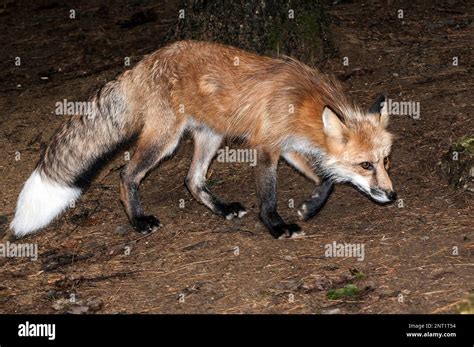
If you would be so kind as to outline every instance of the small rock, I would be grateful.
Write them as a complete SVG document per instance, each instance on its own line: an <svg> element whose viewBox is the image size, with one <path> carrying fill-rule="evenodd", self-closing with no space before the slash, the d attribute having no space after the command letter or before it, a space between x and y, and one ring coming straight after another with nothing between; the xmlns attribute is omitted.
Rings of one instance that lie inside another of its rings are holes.
<svg viewBox="0 0 474 347"><path fill-rule="evenodd" d="M473 192L474 188L474 176L473 178L474 170L473 171L474 163L474 137L469 137L469 136L454 142L442 158L441 167L443 174L450 184L451 185L456 188L463 188Z"/></svg>
<svg viewBox="0 0 474 347"><path fill-rule="evenodd" d="M84 305L73 305L67 312L67 313L72 314L83 314L88 313L89 309L89 307Z"/></svg>
<svg viewBox="0 0 474 347"><path fill-rule="evenodd" d="M331 287L332 286L332 282L328 277L319 275L313 275L308 278L304 279L300 285L299 284L298 290L308 293L315 291L322 291L327 289Z"/></svg>
<svg viewBox="0 0 474 347"><path fill-rule="evenodd" d="M103 305L103 301L101 299L97 298L89 298L88 300L87 298L86 304L88 307L90 312L96 312L102 309Z"/></svg>
<svg viewBox="0 0 474 347"><path fill-rule="evenodd" d="M323 314L340 314L341 312L342 311L338 308L334 308L336 309L327 310L320 312Z"/></svg>
<svg viewBox="0 0 474 347"><path fill-rule="evenodd" d="M128 232L128 226L124 225L121 225L115 228L115 233L121 235L126 235Z"/></svg>
<svg viewBox="0 0 474 347"><path fill-rule="evenodd" d="M62 311L67 307L70 305L70 300L65 298L60 298L62 299L54 300L56 301L52 304L52 308L57 311Z"/></svg>
<svg viewBox="0 0 474 347"><path fill-rule="evenodd" d="M379 298L394 297L398 296L399 293L400 295L400 291L398 290L384 289L379 291Z"/></svg>

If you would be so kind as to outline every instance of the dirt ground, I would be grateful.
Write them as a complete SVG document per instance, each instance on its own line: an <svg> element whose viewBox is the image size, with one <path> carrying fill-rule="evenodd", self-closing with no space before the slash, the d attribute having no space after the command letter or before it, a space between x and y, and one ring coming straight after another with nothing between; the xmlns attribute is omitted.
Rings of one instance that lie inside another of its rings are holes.
<svg viewBox="0 0 474 347"><path fill-rule="evenodd" d="M393 150L391 175L401 201L389 206L378 206L349 186L337 186L324 209L311 221L300 223L307 235L297 240L273 240L258 220L252 169L247 163L213 163L210 179L214 192L230 201L241 201L250 211L242 220L224 221L193 200L183 183L191 158L192 142L185 137L174 158L165 162L142 181L141 194L146 211L159 217L164 226L155 233L143 237L130 229L118 197L118 170L126 163L123 151L109 163L74 207L42 232L17 242L39 244L39 260L0 258L0 313L337 313L453 313L474 288L473 264L473 193L451 188L441 174L438 163L453 141L473 133L473 78L474 8L466 2L383 2L327 4L337 56L320 63L319 69L340 77L351 96L368 108L379 92L386 92L393 100L420 102L420 118L393 115L389 129L398 136ZM177 10L175 2L133 2L127 5L100 6L84 2L66 6L50 0L27 6L26 2L1 1L0 6L0 177L1 235L5 240L20 189L34 167L45 144L65 117L54 115L55 103L64 99L85 101L91 90L122 71L125 56L135 63L142 55L159 48ZM312 184L282 162L279 171L279 210L286 220L297 221L296 208L311 192ZM325 245L335 242L365 244L365 259L325 257ZM330 299L327 294L351 284L358 286L356 295ZM137 24L126 20L143 9L153 10ZM69 19L71 7L77 10L75 19ZM21 66L15 66L15 57L21 57ZM343 57L349 57L349 66L343 66ZM453 67L453 57L458 57L459 65ZM403 19L398 18L398 9L403 9Z"/></svg>

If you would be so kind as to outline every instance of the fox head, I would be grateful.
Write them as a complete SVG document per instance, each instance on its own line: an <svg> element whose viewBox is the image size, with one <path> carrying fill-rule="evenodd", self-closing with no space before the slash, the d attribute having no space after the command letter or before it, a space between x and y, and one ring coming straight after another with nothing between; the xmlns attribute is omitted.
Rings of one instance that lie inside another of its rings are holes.
<svg viewBox="0 0 474 347"><path fill-rule="evenodd" d="M390 163L389 157L392 144L392 135L386 130L388 123L388 114L385 96L381 95L367 112L355 112L345 117L343 122L330 108L325 107L322 116L324 133L326 138L327 156L325 165L326 173L336 182L348 182L379 203L395 202L396 196L388 171Z"/></svg>

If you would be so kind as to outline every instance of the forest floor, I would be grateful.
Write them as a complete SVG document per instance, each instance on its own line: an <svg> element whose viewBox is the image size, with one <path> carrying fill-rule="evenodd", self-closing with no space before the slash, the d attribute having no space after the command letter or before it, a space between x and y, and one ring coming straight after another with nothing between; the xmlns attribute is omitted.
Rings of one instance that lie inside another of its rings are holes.
<svg viewBox="0 0 474 347"><path fill-rule="evenodd" d="M123 152L108 164L78 202L47 229L17 242L38 244L39 259L0 258L0 312L5 313L312 313L453 313L474 288L472 192L451 188L440 173L439 162L454 141L473 132L473 78L474 7L462 2L449 8L427 2L403 2L387 6L375 1L370 4L345 3L328 7L337 55L320 63L321 71L337 75L353 98L367 108L381 91L395 101L411 101L420 104L420 116L393 115L389 128L397 137L393 149L391 173L400 201L390 206L378 206L349 186L337 186L324 209L312 220L300 223L307 236L293 240L274 240L259 222L252 170L248 163L213 163L210 178L214 192L229 201L241 201L250 211L242 220L221 220L192 198L183 184L192 155L192 140L185 137L174 158L165 162L144 179L140 190L145 209L158 217L165 226L148 236L137 235L129 226L118 196L118 171L125 163ZM173 0L157 5L102 6L80 2L75 19L69 19L70 8L51 1L32 6L24 2L2 1L0 8L0 150L0 238L10 239L7 231L21 187L34 168L43 147L65 117L54 115L55 103L64 99L85 101L91 90L122 71L125 56L135 63L144 55L162 46L163 38L178 11ZM296 207L312 192L312 184L281 161L279 172L279 210L286 220L297 221ZM325 257L325 245L335 242L365 245L365 257L360 261L353 257ZM354 295L335 297L333 292L352 284L359 288ZM126 21L145 8L150 10L137 21ZM404 19L398 19L398 9L404 9ZM15 66L15 57L21 57L21 66ZM453 67L453 57L458 57L458 65ZM348 56L349 66L342 64Z"/></svg>

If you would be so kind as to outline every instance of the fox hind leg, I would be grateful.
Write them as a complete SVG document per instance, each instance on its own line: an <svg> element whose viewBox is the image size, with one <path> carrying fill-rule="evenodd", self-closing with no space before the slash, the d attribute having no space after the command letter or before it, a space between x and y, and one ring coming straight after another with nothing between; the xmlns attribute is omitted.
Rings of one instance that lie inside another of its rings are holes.
<svg viewBox="0 0 474 347"><path fill-rule="evenodd" d="M215 213L228 219L239 218L243 217L246 213L245 207L238 202L226 203L222 201L211 192L206 185L206 175L211 162L221 144L223 137L206 127L198 126L193 130L194 144L194 153L191 166L185 181L187 187L195 199L205 205Z"/></svg>
<svg viewBox="0 0 474 347"><path fill-rule="evenodd" d="M173 153L180 139L184 129L184 125L177 125L172 127L174 130L164 134L159 134L155 127L151 127L143 130L139 138L135 152L130 161L121 171L120 196L131 224L135 230L143 234L152 232L159 228L161 224L157 218L151 215L145 215L139 196L139 185L141 181L149 171L155 167L163 158Z"/></svg>

